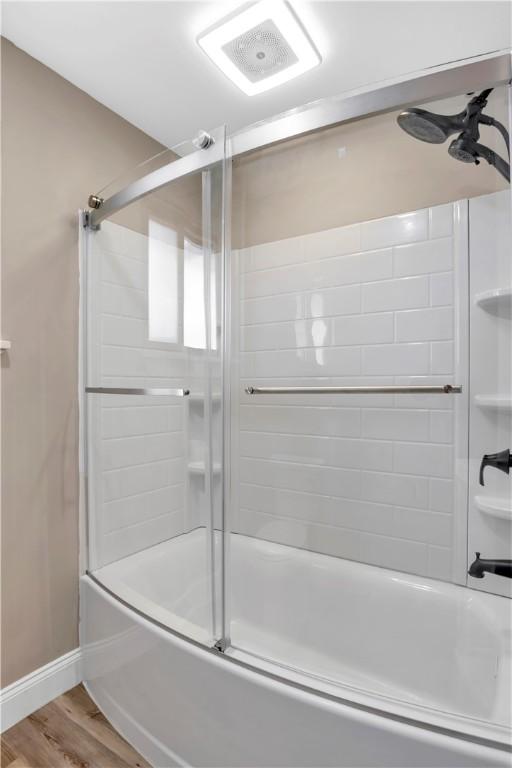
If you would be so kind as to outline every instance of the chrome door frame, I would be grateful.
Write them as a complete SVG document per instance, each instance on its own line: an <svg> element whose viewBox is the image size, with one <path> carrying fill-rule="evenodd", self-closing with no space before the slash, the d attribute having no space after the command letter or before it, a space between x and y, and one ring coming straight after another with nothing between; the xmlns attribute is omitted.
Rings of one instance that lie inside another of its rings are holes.
<svg viewBox="0 0 512 768"><path fill-rule="evenodd" d="M228 138L229 149L228 156L233 158L282 141L319 130L328 126L416 104L446 98L487 87L506 84L512 82L512 57L510 51L500 51L453 63L445 64L397 79L343 94L338 97L315 102L236 132ZM225 158L223 143L216 143L173 161L135 181L105 200L95 195L98 207L88 212L87 224L92 228L98 227L103 220L125 207L173 181L207 169Z"/></svg>

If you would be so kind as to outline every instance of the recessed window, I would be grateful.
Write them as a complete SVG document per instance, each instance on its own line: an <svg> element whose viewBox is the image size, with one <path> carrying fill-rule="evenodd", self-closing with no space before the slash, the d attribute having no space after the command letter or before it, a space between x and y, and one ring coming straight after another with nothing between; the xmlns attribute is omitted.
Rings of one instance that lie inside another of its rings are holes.
<svg viewBox="0 0 512 768"><path fill-rule="evenodd" d="M177 233L172 229L150 219L148 231L148 336L150 341L178 344L179 339L179 255Z"/></svg>
<svg viewBox="0 0 512 768"><path fill-rule="evenodd" d="M185 238L184 243L184 274L183 319L183 342L185 347L200 349L207 349L207 330L209 324L210 330L210 349L216 349L216 327L217 323L216 300L216 280L215 259L211 255L209 275L205 275L205 253L203 247ZM209 294L208 306L205 297Z"/></svg>

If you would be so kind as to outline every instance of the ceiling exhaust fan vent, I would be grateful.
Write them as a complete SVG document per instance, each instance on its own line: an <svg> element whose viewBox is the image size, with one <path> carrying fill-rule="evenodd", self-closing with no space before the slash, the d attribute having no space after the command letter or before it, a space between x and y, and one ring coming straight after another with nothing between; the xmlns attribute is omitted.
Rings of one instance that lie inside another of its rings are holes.
<svg viewBox="0 0 512 768"><path fill-rule="evenodd" d="M291 80L321 63L321 58L310 38L288 3L283 0L261 0L219 22L197 38L198 44L227 77L248 95L258 94Z"/></svg>
<svg viewBox="0 0 512 768"><path fill-rule="evenodd" d="M225 44L222 48L226 55L247 79L253 83L258 82L287 68L298 62L298 58L279 29L272 20L268 19Z"/></svg>

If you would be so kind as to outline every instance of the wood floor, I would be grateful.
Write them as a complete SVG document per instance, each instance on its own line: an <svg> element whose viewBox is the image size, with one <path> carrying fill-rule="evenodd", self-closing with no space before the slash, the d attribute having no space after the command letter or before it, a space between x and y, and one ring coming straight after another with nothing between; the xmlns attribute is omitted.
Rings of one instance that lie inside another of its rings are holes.
<svg viewBox="0 0 512 768"><path fill-rule="evenodd" d="M149 764L118 734L100 712L83 687L79 685L65 694L57 698L5 732L1 738L1 768L149 768Z"/></svg>

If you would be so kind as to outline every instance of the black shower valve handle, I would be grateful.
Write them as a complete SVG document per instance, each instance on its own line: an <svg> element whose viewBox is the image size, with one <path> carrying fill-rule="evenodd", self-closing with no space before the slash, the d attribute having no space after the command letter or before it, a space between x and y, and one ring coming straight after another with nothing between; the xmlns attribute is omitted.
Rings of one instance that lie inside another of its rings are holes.
<svg viewBox="0 0 512 768"><path fill-rule="evenodd" d="M509 448L494 454L485 454L483 457L480 465L479 480L480 485L484 486L484 470L486 466L490 466L508 474L510 473L510 468L512 465L512 455Z"/></svg>

